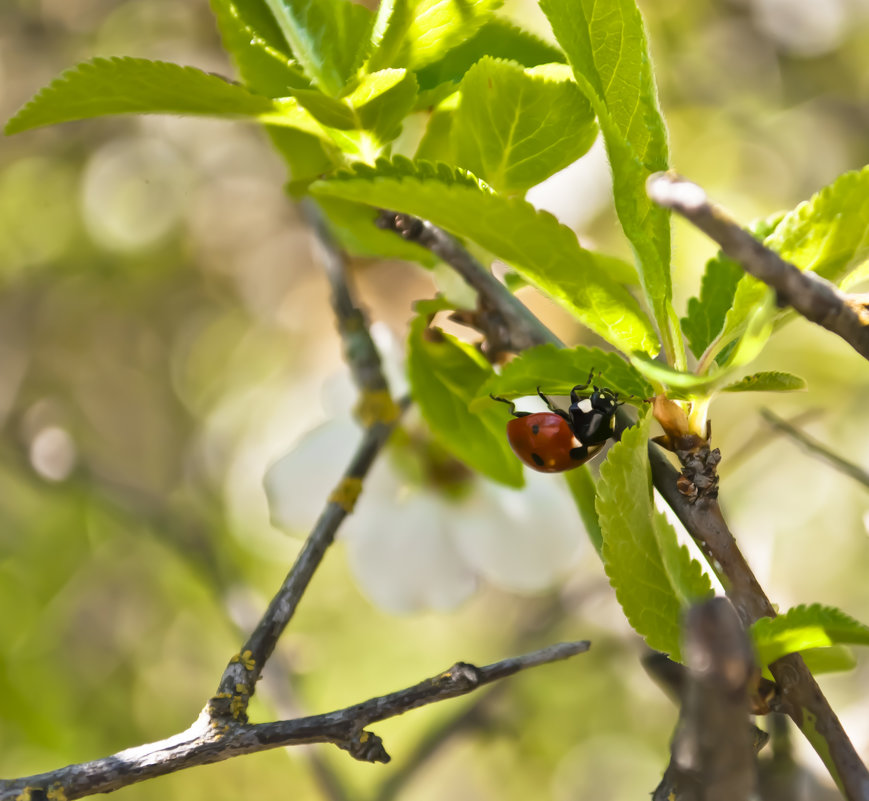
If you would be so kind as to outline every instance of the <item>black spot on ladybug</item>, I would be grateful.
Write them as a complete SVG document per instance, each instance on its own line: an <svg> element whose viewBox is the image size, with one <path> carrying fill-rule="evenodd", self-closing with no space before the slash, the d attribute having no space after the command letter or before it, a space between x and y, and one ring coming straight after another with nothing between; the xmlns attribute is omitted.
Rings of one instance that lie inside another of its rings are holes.
<svg viewBox="0 0 869 801"><path fill-rule="evenodd" d="M570 458L578 461L584 459L588 450L584 447L578 447L570 450Z"/></svg>
<svg viewBox="0 0 869 801"><path fill-rule="evenodd" d="M539 434L540 429L538 424L533 424L531 428L532 434L536 435Z"/></svg>
<svg viewBox="0 0 869 801"><path fill-rule="evenodd" d="M537 466L544 466L545 462L537 453L531 453L531 457Z"/></svg>

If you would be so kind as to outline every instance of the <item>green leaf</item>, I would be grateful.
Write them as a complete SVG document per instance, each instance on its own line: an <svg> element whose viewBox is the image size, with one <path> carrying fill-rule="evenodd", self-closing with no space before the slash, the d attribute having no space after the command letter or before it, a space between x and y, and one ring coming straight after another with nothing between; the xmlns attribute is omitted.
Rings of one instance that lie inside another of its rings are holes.
<svg viewBox="0 0 869 801"><path fill-rule="evenodd" d="M572 80L569 68L564 65L548 65L560 69L541 74L526 70L514 62L485 57L467 71L460 85L461 101L455 114L451 133L456 163L472 172L498 191L508 194L520 194L575 161L591 147L597 134L597 127L590 105Z"/></svg>
<svg viewBox="0 0 869 801"><path fill-rule="evenodd" d="M564 477L576 505L591 543L600 556L603 540L600 525L595 507L596 495L596 489L595 482L587 465L583 465L578 468L565 472Z"/></svg>
<svg viewBox="0 0 869 801"><path fill-rule="evenodd" d="M401 129L402 121L412 108L417 97L417 88L415 76L403 69L385 69L378 72L364 76L355 90L346 99L358 116L360 127L373 132L383 144L395 139Z"/></svg>
<svg viewBox="0 0 869 801"><path fill-rule="evenodd" d="M810 270L838 285L851 271L869 258L869 165L859 171L847 172L784 217L781 222L765 241L766 245L776 251L786 260L805 270Z"/></svg>
<svg viewBox="0 0 869 801"><path fill-rule="evenodd" d="M273 144L288 165L290 174L290 180L287 186L288 191L294 198L306 194L308 185L319 176L332 170L341 159L341 154L334 145L320 137L314 136L292 128L267 125L266 130Z"/></svg>
<svg viewBox="0 0 869 801"><path fill-rule="evenodd" d="M431 90L445 83L458 84L467 71L484 56L511 60L529 68L545 63L565 62L565 55L558 49L505 19L494 17L488 20L475 34L447 52L436 61L417 71L417 79L421 90Z"/></svg>
<svg viewBox="0 0 869 801"><path fill-rule="evenodd" d="M436 108L430 113L424 134L417 148L415 160L435 162L448 162L452 157L452 151L450 134L453 121L454 107L447 101Z"/></svg>
<svg viewBox="0 0 869 801"><path fill-rule="evenodd" d="M642 354L635 353L631 357L631 363L635 369L649 381L664 386L671 397L696 397L709 395L726 375L729 370L718 369L704 375L698 375L694 373L679 371L659 361L650 358Z"/></svg>
<svg viewBox="0 0 869 801"><path fill-rule="evenodd" d="M365 57L374 20L372 13L364 6L345 0L265 0L286 40L305 72L325 94L338 98L355 76Z"/></svg>
<svg viewBox="0 0 869 801"><path fill-rule="evenodd" d="M669 654L675 659L680 659L681 617L686 606L711 594L711 584L700 565L691 558L686 547L678 544L675 532L663 516L654 508L647 451L647 444L651 415L646 413L635 426L626 430L601 467L598 485L597 511L603 536L602 555L605 569L627 619L652 648Z"/></svg>
<svg viewBox="0 0 869 801"><path fill-rule="evenodd" d="M511 398L535 395L539 386L545 394L568 395L572 387L587 382L590 372L595 371L594 383L611 389L623 398L630 396L645 398L652 394L652 388L632 366L616 353L586 347L560 348L550 343L527 349L505 365L500 374L492 375L480 389L478 399L473 403L472 408L480 408L491 402L488 395Z"/></svg>
<svg viewBox="0 0 869 801"><path fill-rule="evenodd" d="M668 169L668 152L666 130L659 108L642 18L633 0L541 0L541 7L549 20L556 38L567 56L579 87L587 96L596 112L606 145L613 176L614 199L618 217L638 259L642 282L662 330L670 326L669 302L671 295L669 213L651 201L645 193L645 181L651 173Z"/></svg>
<svg viewBox="0 0 869 801"><path fill-rule="evenodd" d="M521 198L505 198L490 191L469 174L443 165L434 166L426 162L414 163L397 158L392 162L379 160L375 169L358 164L353 172L342 172L330 179L316 182L311 188L315 194L335 196L420 216L458 236L467 237L514 267L523 277L548 294L595 332L625 353L640 350L654 354L658 345L651 324L628 291L596 268L593 258L579 244L575 233L547 213L538 211Z"/></svg>
<svg viewBox="0 0 869 801"><path fill-rule="evenodd" d="M310 88L310 83L291 56L279 28L263 0L211 0L211 7L216 19L224 47L230 54L247 86L258 93L271 97L286 97L292 88L299 89Z"/></svg>
<svg viewBox="0 0 869 801"><path fill-rule="evenodd" d="M832 647L808 649L800 652L800 654L811 673L818 675L825 673L850 671L856 667L857 661L852 650L845 646L830 646ZM770 673L767 678L772 678Z"/></svg>
<svg viewBox="0 0 869 801"><path fill-rule="evenodd" d="M250 92L241 86L197 69L164 62L133 58L96 58L68 70L42 90L7 123L5 132L12 134L46 125L107 115L137 113L183 114L234 117L252 117L277 122L282 115L289 114L287 105ZM287 124L295 124L288 115Z"/></svg>
<svg viewBox="0 0 869 801"><path fill-rule="evenodd" d="M777 371L761 372L747 376L735 383L723 387L721 391L730 392L763 391L781 392L786 391L804 390L807 386L806 381L802 378L789 373Z"/></svg>
<svg viewBox="0 0 869 801"><path fill-rule="evenodd" d="M766 665L787 654L804 650L835 645L869 645L869 628L835 607L814 604L797 606L774 618L762 618L754 623L750 630L761 664Z"/></svg>
<svg viewBox="0 0 869 801"><path fill-rule="evenodd" d="M700 357L722 329L726 315L731 306L738 283L745 274L740 265L719 252L719 254L707 261L701 284L700 296L689 299L687 307L687 315L681 320L683 332L688 340L691 350L696 357Z"/></svg>
<svg viewBox="0 0 869 801"><path fill-rule="evenodd" d="M468 407L480 387L492 373L492 367L474 348L436 329L428 330L426 317L419 316L412 322L408 348L408 372L413 396L436 438L452 453L470 467L501 483L517 487L523 484L522 465L509 448L504 429L511 416L505 407L495 404L478 414L472 414Z"/></svg>
<svg viewBox="0 0 869 801"><path fill-rule="evenodd" d="M504 0L391 0L377 17L375 48L369 60L368 69L372 71L390 67L406 67L415 69L435 61L459 44L469 39L488 19L492 12L502 4Z"/></svg>

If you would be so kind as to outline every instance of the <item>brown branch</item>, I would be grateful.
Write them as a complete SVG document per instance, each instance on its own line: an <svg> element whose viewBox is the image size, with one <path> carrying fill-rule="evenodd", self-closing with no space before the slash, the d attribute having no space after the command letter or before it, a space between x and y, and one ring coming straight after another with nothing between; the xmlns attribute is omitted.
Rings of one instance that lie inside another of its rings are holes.
<svg viewBox="0 0 869 801"><path fill-rule="evenodd" d="M748 801L757 786L754 734L749 719L749 688L757 670L752 649L738 616L726 598L715 598L689 609L684 622L684 651L687 668L685 686L682 692L682 710L671 747L671 761L661 783L653 794L654 801Z"/></svg>
<svg viewBox="0 0 869 801"><path fill-rule="evenodd" d="M767 409L761 409L761 417L774 428L790 437L805 448L809 453L827 462L840 472L860 483L864 489L869 489L869 473L853 463L846 460L839 456L822 443L806 434L798 428Z"/></svg>
<svg viewBox="0 0 869 801"><path fill-rule="evenodd" d="M300 205L320 247L320 261L330 286L330 300L344 348L345 357L352 372L355 383L363 394L387 391L388 387L383 371L379 352L370 335L367 316L354 299L348 272L348 258L331 233L327 221L317 205L309 199L304 199Z"/></svg>
<svg viewBox="0 0 869 801"><path fill-rule="evenodd" d="M50 798L71 800L96 793L110 792L135 783L188 768L277 747L316 743L333 743L361 761L388 762L389 757L379 736L365 730L366 726L429 704L457 697L526 669L573 657L588 650L589 642L582 641L557 644L522 656L510 658L482 667L460 662L438 675L410 687L333 712L296 719L254 725L232 722L224 724L210 719L205 710L190 729L164 740L129 749L108 757L32 776L0 782L0 801L14 801Z"/></svg>
<svg viewBox="0 0 869 801"><path fill-rule="evenodd" d="M392 230L407 240L414 242L431 251L460 275L469 286L477 292L481 307L480 314L486 319L486 333L504 349L519 351L532 346L545 343L562 345L561 341L538 320L528 308L512 295L491 272L479 262L449 234L429 222L408 214L382 210L375 223L385 230Z"/></svg>
<svg viewBox="0 0 869 801"><path fill-rule="evenodd" d="M840 336L865 358L869 359L869 313L863 299L848 295L812 271L799 269L765 246L740 226L720 207L709 203L702 188L673 173L655 173L647 180L647 191L651 199L663 207L675 210L719 244L724 253L742 266L745 271L767 284L775 291L779 306L789 305L806 318Z"/></svg>

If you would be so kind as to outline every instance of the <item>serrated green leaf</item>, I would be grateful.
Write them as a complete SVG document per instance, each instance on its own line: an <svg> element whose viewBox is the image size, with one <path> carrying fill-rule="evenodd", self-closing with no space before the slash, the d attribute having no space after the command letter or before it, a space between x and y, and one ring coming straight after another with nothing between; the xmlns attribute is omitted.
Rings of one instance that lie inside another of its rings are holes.
<svg viewBox="0 0 869 801"><path fill-rule="evenodd" d="M707 262L701 285L700 296L689 299L687 307L687 316L681 319L682 328L693 354L699 358L722 329L726 315L731 306L738 283L745 274L742 266L720 253Z"/></svg>
<svg viewBox="0 0 869 801"><path fill-rule="evenodd" d="M224 47L230 54L245 84L255 92L272 98L288 96L291 88L298 89L310 88L310 82L292 58L283 36L263 0L211 0L210 4L218 25Z"/></svg>
<svg viewBox="0 0 869 801"><path fill-rule="evenodd" d="M493 16L472 36L445 53L436 61L417 71L417 79L421 90L432 90L445 83L458 84L468 69L485 56L512 60L526 67L532 67L542 64L566 61L564 54L558 49L529 32L518 27L508 20Z"/></svg>
<svg viewBox="0 0 869 801"><path fill-rule="evenodd" d="M577 84L589 99L596 113L606 145L613 176L614 199L618 217L638 259L644 288L663 332L671 325L669 307L671 294L669 213L652 202L645 193L645 181L651 173L668 169L668 152L666 130L659 108L642 18L633 0L541 0L541 6L574 71Z"/></svg>
<svg viewBox="0 0 869 801"><path fill-rule="evenodd" d="M335 196L420 216L458 236L467 237L512 266L529 281L552 297L595 332L624 352L639 350L654 354L658 345L651 324L635 300L626 289L595 268L594 260L579 244L575 234L549 214L537 210L521 198L504 198L484 187L470 174L441 165L397 159L391 162L379 160L375 169L358 164L353 172L343 172L330 179L316 182L311 189L316 194Z"/></svg>
<svg viewBox="0 0 869 801"><path fill-rule="evenodd" d="M807 649L839 645L869 645L869 627L857 621L837 608L818 604L797 606L774 618L762 618L753 624L750 631L761 664L766 665L787 654Z"/></svg>
<svg viewBox="0 0 869 801"><path fill-rule="evenodd" d="M756 373L745 377L737 382L723 387L721 391L730 392L770 391L775 392L805 390L807 385L805 380L790 373L778 371L769 371Z"/></svg>
<svg viewBox="0 0 869 801"><path fill-rule="evenodd" d="M365 57L374 20L373 14L365 7L347 0L265 0L292 51L306 73L322 92L333 97L339 97L351 82Z"/></svg>
<svg viewBox="0 0 869 801"><path fill-rule="evenodd" d="M627 619L652 648L669 654L675 659L680 659L681 618L685 606L711 594L711 584L700 565L691 558L686 547L678 544L674 530L654 507L652 498L651 477L647 454L647 444L651 414L641 416L637 425L625 431L620 440L611 450L601 469L596 506L603 537L602 554L604 567Z"/></svg>
<svg viewBox="0 0 869 801"><path fill-rule="evenodd" d="M504 0L392 0L379 18L375 29L378 34L374 49L369 60L368 69L372 71L392 67L403 67L417 69L438 59L456 46L470 38L489 18L492 12L502 4Z"/></svg>
<svg viewBox="0 0 869 801"><path fill-rule="evenodd" d="M427 337L426 316L419 316L412 322L408 348L408 372L413 396L436 438L461 461L495 481L514 487L523 485L522 465L509 448L505 433L506 424L510 417L508 410L491 407L478 414L472 414L468 407L478 388L491 374L492 368L473 347L439 331Z"/></svg>
<svg viewBox="0 0 869 801"><path fill-rule="evenodd" d="M869 258L869 165L859 171L847 172L784 217L781 222L764 242L786 260L805 270L811 270L837 285L854 269Z"/></svg>
<svg viewBox="0 0 869 801"><path fill-rule="evenodd" d="M513 62L484 57L467 71L460 85L461 101L455 113L451 134L455 163L471 171L498 191L508 194L520 194L576 160L591 148L598 130L590 105L571 78L569 67L558 65L565 73L561 76L534 74Z"/></svg>
<svg viewBox="0 0 869 801"><path fill-rule="evenodd" d="M729 371L718 369L704 375L698 375L693 373L675 370L662 362L650 358L642 354L632 354L631 363L636 370L648 380L665 387L669 396L676 398L692 397L707 395L712 392L723 379Z"/></svg>
<svg viewBox="0 0 869 801"><path fill-rule="evenodd" d="M850 671L856 667L857 661L852 650L845 646L830 646L832 647L807 649L799 653L811 673L815 675L826 673ZM771 673L768 677L772 678Z"/></svg>
<svg viewBox="0 0 869 801"><path fill-rule="evenodd" d="M596 495L596 487L595 482L587 465L583 465L578 468L565 472L564 477L578 510L589 538L596 551L600 554L603 540L599 521L595 507Z"/></svg>
<svg viewBox="0 0 869 801"><path fill-rule="evenodd" d="M396 137L400 131L402 121L413 106L416 96L415 77L404 70L384 70L379 72L363 76L353 91L343 98L333 98L315 89L303 90L293 89L292 94L307 111L322 124L335 130L330 132L333 139L343 144L343 138L364 131L370 133L376 142L376 150ZM352 151L364 151L356 141Z"/></svg>
<svg viewBox="0 0 869 801"><path fill-rule="evenodd" d="M488 395L511 398L535 395L539 386L546 394L567 395L574 386L585 383L594 370L594 383L609 388L624 398L630 396L645 398L652 394L652 388L633 367L617 354L587 347L560 348L550 343L527 349L505 365L500 374L492 375L480 389L478 397L472 405L473 410L490 403Z"/></svg>
<svg viewBox="0 0 869 801"><path fill-rule="evenodd" d="M68 70L43 89L8 122L5 129L8 135L42 126L106 115L137 113L185 114L230 117L250 117L279 123L282 116L287 115L287 124L300 128L303 120L292 118L292 107L252 93L243 87L198 69L164 62L133 58L96 58Z"/></svg>

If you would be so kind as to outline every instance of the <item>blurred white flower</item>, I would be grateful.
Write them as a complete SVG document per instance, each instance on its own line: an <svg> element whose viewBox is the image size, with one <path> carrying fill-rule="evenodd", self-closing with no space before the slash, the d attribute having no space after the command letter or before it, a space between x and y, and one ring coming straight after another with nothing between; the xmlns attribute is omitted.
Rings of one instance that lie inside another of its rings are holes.
<svg viewBox="0 0 869 801"><path fill-rule="evenodd" d="M529 592L542 591L563 577L577 559L586 536L565 485L558 477L527 473L527 488L518 491L498 486L455 465L464 485L458 497L450 497L424 478L414 477L411 470L400 468L403 452L396 457L384 452L366 478L357 508L341 528L340 537L346 543L350 568L364 594L379 607L402 614L424 609L447 610L464 601L475 589L478 577L508 591ZM274 525L294 534L307 535L363 435L347 418L324 424L303 437L296 447L268 470L264 480ZM413 449L412 441L395 447Z"/></svg>

